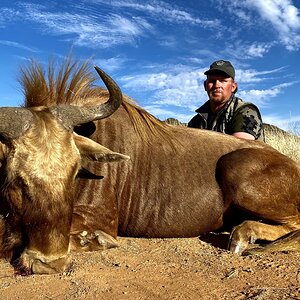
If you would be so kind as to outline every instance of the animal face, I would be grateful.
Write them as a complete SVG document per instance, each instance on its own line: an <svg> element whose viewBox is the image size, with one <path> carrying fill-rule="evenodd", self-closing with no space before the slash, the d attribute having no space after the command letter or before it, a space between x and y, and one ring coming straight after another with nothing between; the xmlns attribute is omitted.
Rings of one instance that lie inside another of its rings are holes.
<svg viewBox="0 0 300 300"><path fill-rule="evenodd" d="M73 131L73 127L83 122L90 121L108 116L116 110L121 102L119 90L113 81L109 88L111 97L107 102L96 107L84 108L66 105L61 107L34 107L29 109L21 108L0 108L0 118L2 122L0 129L1 190L0 215L0 255L10 260L17 272L23 275L34 273L51 273L64 271L68 266L69 236L73 210L73 189L76 176L81 166L81 161L85 159L96 161L114 161L128 158L127 156L116 153L87 138L76 135Z"/></svg>

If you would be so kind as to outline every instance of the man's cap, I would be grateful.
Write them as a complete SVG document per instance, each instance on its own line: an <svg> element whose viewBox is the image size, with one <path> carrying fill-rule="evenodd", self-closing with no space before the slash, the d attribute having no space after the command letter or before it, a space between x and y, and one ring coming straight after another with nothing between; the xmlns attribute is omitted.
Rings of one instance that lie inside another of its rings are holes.
<svg viewBox="0 0 300 300"><path fill-rule="evenodd" d="M214 62L210 65L210 69L203 73L206 75L210 75L214 73L220 73L218 72L224 73L230 77L235 78L235 70L230 61L223 60L219 60Z"/></svg>

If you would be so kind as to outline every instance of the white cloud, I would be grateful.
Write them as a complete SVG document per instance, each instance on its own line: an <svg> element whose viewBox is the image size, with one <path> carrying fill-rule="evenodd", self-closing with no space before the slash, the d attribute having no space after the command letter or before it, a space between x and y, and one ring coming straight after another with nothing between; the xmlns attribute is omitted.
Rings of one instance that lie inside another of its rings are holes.
<svg viewBox="0 0 300 300"><path fill-rule="evenodd" d="M246 101L252 102L260 107L260 108L268 106L268 103L270 99L277 96L281 91L282 90L276 87L273 87L273 88L262 90L255 89L239 91L238 96L242 98Z"/></svg>
<svg viewBox="0 0 300 300"><path fill-rule="evenodd" d="M162 106L154 105L156 104L152 105L149 105L142 107L146 110L153 115L158 117L160 120L164 120L171 117L174 118L175 118L181 122L183 122L187 123L195 114L195 112L193 112L189 114L178 113L177 111L175 112L174 110L163 108Z"/></svg>
<svg viewBox="0 0 300 300"><path fill-rule="evenodd" d="M163 1L158 1L154 0L150 1L143 1L143 3L140 1L134 1L130 0L122 1L112 1L108 2L107 0L94 0L94 3L99 3L113 6L119 8L125 8L140 11L154 17L156 21L159 21L175 23L185 23L197 25L204 27L211 27L215 28L220 26L220 22L216 19L210 20L201 19L182 9L176 7L176 5L170 5Z"/></svg>
<svg viewBox="0 0 300 300"><path fill-rule="evenodd" d="M15 18L19 18L22 14L18 11L13 9L5 8L0 8L0 28L6 26L8 22L14 21Z"/></svg>
<svg viewBox="0 0 300 300"><path fill-rule="evenodd" d="M300 115L294 117L291 113L289 116L284 116L276 114L267 114L263 116L263 122L269 124L271 124L277 126L282 129L295 134L300 134Z"/></svg>
<svg viewBox="0 0 300 300"><path fill-rule="evenodd" d="M265 23L266 29L270 24L278 34L279 41L289 50L298 50L300 45L300 16L298 8L294 6L292 0L243 0L245 1L236 0L229 1L220 0L218 1L224 4L226 2L228 10L252 26L256 26L256 22L252 20L255 16L250 14L254 12L258 14Z"/></svg>
<svg viewBox="0 0 300 300"><path fill-rule="evenodd" d="M163 105L172 105L180 107L189 107L192 111L203 102L205 97L203 97L203 81L205 77L203 74L204 70L202 69L191 71L184 70L183 66L174 66L170 69L167 68L168 72L147 73L128 76L124 76L120 79L123 83L123 86L128 89L152 92L152 103ZM182 70L179 73L178 70Z"/></svg>
<svg viewBox="0 0 300 300"><path fill-rule="evenodd" d="M0 44L7 46L21 49L26 50L32 52L38 52L38 50L34 48L28 47L22 44L16 42L5 40L0 40Z"/></svg>
<svg viewBox="0 0 300 300"><path fill-rule="evenodd" d="M107 72L113 72L122 68L127 61L127 59L123 57L119 56L118 57L114 57L105 59L98 58L94 60L94 64L98 65L100 67Z"/></svg>
<svg viewBox="0 0 300 300"><path fill-rule="evenodd" d="M282 43L286 46L288 50L292 50L299 49L300 37L300 21L299 10L294 6L290 0L255 0L250 2L258 11L262 18L270 22L278 32Z"/></svg>
<svg viewBox="0 0 300 300"><path fill-rule="evenodd" d="M185 116L187 115L176 113L176 117L173 110L169 108L165 108L161 106L155 104L151 104L143 107L145 110L155 116L159 116L159 119L164 120L167 118L171 117L175 117L179 120L180 120L187 117Z"/></svg>
<svg viewBox="0 0 300 300"><path fill-rule="evenodd" d="M250 45L247 51L249 56L252 57L263 57L263 55L269 51L270 47L270 45L263 44L259 44L255 43L255 44Z"/></svg>
<svg viewBox="0 0 300 300"><path fill-rule="evenodd" d="M153 98L156 100L155 103L163 105L171 105L179 107L186 107L186 108L190 107L193 112L196 107L200 105L206 98L203 94L203 90L202 86L187 86L181 89L177 87L173 88L169 88L157 91L154 95Z"/></svg>
<svg viewBox="0 0 300 300"><path fill-rule="evenodd" d="M285 90L286 88L291 86L297 83L299 83L299 81L293 81L295 82L290 82L277 85L267 89L260 89L243 90L238 92L238 95L246 101L252 102L259 106L260 108L264 107L268 107L271 99L277 96Z"/></svg>
<svg viewBox="0 0 300 300"><path fill-rule="evenodd" d="M84 46L91 48L105 48L120 44L135 43L136 39L141 36L147 31L151 31L152 26L144 19L136 17L127 18L116 14L111 14L105 15L95 14L91 15L82 13L80 14L64 12L52 12L46 11L44 7L40 5L28 4L29 5L23 4L24 13L20 15L24 20L37 23L43 25L42 30L53 35L64 35L66 40L72 40L75 45Z"/></svg>
<svg viewBox="0 0 300 300"><path fill-rule="evenodd" d="M300 21L299 12L297 8L292 4L292 1L288 0L253 0L249 1L249 0L247 2L250 7L252 6L255 7L263 18L269 21L281 32L287 33L291 29L299 29L300 25Z"/></svg>
<svg viewBox="0 0 300 300"><path fill-rule="evenodd" d="M276 69L261 71L257 71L253 69L236 69L236 80L239 84L256 83L261 82L272 79L269 75L273 74L277 74L285 70L285 67L281 67Z"/></svg>

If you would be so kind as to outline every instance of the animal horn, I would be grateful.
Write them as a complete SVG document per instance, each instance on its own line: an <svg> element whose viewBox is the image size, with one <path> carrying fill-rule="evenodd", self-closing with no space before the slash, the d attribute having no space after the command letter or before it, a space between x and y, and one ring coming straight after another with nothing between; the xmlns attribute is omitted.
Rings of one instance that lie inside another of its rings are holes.
<svg viewBox="0 0 300 300"><path fill-rule="evenodd" d="M99 67L95 66L95 69L103 81L107 88L109 92L109 99L104 103L97 106L89 106L83 107L77 106L63 105L55 107L50 108L51 113L61 120L61 121L67 129L73 129L77 125L86 123L91 121L98 120L105 118L109 116L118 109L122 102L122 93L119 87L113 79L102 70Z"/></svg>
<svg viewBox="0 0 300 300"><path fill-rule="evenodd" d="M5 140L15 139L21 136L30 126L32 122L33 116L30 110L24 108L18 107L20 108L12 107L0 107L0 137Z"/></svg>

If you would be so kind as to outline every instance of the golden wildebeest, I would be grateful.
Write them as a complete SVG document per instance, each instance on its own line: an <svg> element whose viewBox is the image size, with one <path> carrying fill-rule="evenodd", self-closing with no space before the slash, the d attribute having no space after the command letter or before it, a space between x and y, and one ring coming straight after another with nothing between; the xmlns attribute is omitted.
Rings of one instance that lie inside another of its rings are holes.
<svg viewBox="0 0 300 300"><path fill-rule="evenodd" d="M230 240L229 249L240 254L248 248L248 244L263 239L272 241L290 233L288 237L276 243L279 250L299 249L300 211L300 169L298 164L262 142L248 141L210 131L171 126L160 121L125 98L119 108L121 94L116 84L101 73L109 91L93 86L95 79L88 69L88 63L80 64L67 59L56 77L53 65L48 68L48 80L39 64L34 63L22 69L21 78L25 94L25 105L28 109L13 109L13 115L8 117L0 111L2 130L2 140L3 145L2 164L2 191L0 229L0 252L12 262L17 272L22 274L59 272L67 269L69 249L79 251L102 249L114 245L116 236L147 237L193 237L217 230L248 213L251 217L233 229ZM84 162L84 158L99 160L127 158L118 153L127 154L131 159L113 163ZM10 126L17 128L10 132ZM109 118L104 118L114 112Z"/></svg>

